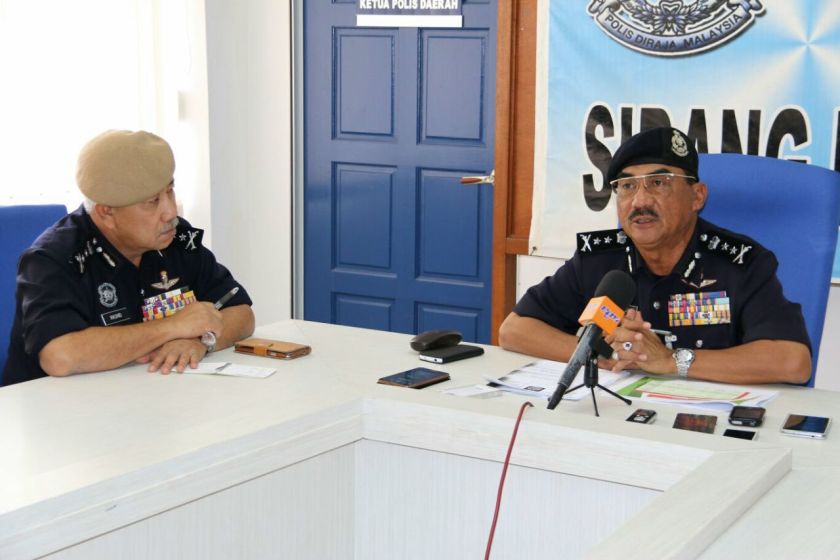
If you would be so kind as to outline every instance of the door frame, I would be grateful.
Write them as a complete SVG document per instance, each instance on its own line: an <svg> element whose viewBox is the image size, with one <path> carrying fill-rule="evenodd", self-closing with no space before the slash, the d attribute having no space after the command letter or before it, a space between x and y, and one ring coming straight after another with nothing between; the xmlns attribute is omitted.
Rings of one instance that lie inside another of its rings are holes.
<svg viewBox="0 0 840 560"><path fill-rule="evenodd" d="M292 120L292 222L291 226L293 235L292 254L293 277L292 282L292 319L304 319L304 186L304 108L303 104L304 94L303 17L304 11L303 4L304 0L291 0L292 20Z"/></svg>
<svg viewBox="0 0 840 560"><path fill-rule="evenodd" d="M491 342L498 345L498 328L515 304L517 270L517 255L527 255L532 211L531 202L533 189L534 169L536 56L538 0L511 0L498 2L497 31L497 65L495 167L492 265Z"/></svg>

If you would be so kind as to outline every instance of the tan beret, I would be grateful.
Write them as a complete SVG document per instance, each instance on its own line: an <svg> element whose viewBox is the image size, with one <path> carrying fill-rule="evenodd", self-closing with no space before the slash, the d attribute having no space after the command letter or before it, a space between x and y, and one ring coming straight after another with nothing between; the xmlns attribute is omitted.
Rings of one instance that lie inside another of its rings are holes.
<svg viewBox="0 0 840 560"><path fill-rule="evenodd" d="M78 187L87 198L97 203L115 207L128 206L154 197L165 189L173 180L175 165L173 153L169 145L164 139L145 131L109 130L92 139L83 147L79 156L76 176Z"/></svg>

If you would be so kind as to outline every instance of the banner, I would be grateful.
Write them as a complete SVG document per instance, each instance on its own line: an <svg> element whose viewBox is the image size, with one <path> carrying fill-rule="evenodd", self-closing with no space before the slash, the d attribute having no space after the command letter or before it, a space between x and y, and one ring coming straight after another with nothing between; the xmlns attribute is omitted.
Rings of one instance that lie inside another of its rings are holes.
<svg viewBox="0 0 840 560"><path fill-rule="evenodd" d="M618 227L615 209L610 192L602 190L603 174L614 151L630 135L654 126L671 125L697 139L699 152L734 152L796 160L833 169L840 168L837 151L840 114L840 2L825 0L541 0L538 58L537 101L534 202L530 245L534 254L568 259L575 250L575 232ZM840 259L836 258L833 277L840 278Z"/></svg>

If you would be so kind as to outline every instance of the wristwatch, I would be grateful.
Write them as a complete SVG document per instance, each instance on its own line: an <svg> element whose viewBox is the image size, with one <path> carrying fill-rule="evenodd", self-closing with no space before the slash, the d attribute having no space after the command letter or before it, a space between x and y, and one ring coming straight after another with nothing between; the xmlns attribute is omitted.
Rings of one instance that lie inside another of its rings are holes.
<svg viewBox="0 0 840 560"><path fill-rule="evenodd" d="M215 349L216 343L216 338L215 334L211 331L206 331L200 338L201 343L206 347L206 354L212 353Z"/></svg>
<svg viewBox="0 0 840 560"><path fill-rule="evenodd" d="M683 348L678 348L673 354L677 369L677 376L683 378L688 378L688 371L695 358L695 354L694 350Z"/></svg>

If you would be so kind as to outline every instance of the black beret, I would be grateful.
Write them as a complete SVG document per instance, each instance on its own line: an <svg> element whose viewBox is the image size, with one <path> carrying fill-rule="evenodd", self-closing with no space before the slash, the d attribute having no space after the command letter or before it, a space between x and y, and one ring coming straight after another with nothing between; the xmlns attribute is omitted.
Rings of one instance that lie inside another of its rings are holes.
<svg viewBox="0 0 840 560"><path fill-rule="evenodd" d="M606 178L607 184L616 178L625 168L633 165L649 163L658 163L683 169L687 175L698 178L698 170L699 160L694 141L682 132L672 127L660 127L641 132L631 137L619 147L613 157L609 166Z"/></svg>

